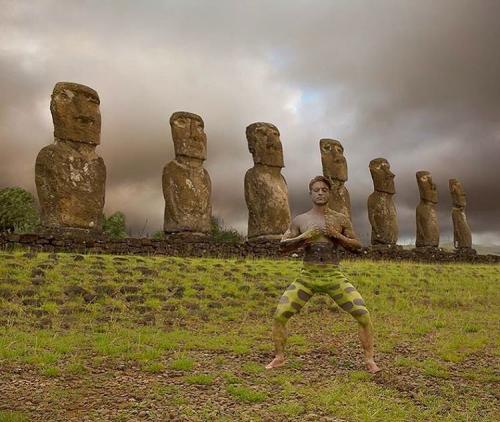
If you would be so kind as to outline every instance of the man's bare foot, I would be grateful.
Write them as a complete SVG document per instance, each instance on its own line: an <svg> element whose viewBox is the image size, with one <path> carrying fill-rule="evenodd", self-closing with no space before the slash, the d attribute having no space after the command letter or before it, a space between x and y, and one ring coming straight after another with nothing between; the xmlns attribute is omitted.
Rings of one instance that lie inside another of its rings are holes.
<svg viewBox="0 0 500 422"><path fill-rule="evenodd" d="M277 356L267 365L264 367L267 369L271 369L280 367L284 365L287 361L287 359L283 356Z"/></svg>
<svg viewBox="0 0 500 422"><path fill-rule="evenodd" d="M381 370L374 361L375 360L368 360L365 362L368 372L374 374L380 371Z"/></svg>

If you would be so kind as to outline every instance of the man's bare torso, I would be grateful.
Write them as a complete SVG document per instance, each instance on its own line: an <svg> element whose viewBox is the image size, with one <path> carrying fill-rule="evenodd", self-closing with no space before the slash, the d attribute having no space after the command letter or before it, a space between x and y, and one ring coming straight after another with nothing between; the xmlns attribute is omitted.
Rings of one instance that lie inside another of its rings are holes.
<svg viewBox="0 0 500 422"><path fill-rule="evenodd" d="M310 241L311 244L318 243L328 243L337 246L338 242L333 238L326 235L327 231L327 226L324 214L312 209L305 213L299 215L292 221L291 230L296 230L296 232L292 235L297 236L311 229L318 228L323 232ZM328 226L341 233L347 234L348 235L352 233L351 225L346 216L333 210L328 210Z"/></svg>

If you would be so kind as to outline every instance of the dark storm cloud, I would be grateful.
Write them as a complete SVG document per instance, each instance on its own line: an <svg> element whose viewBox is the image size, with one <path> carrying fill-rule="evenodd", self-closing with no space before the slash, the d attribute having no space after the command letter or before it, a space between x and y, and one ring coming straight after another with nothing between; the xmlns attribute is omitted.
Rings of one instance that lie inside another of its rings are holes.
<svg viewBox="0 0 500 422"><path fill-rule="evenodd" d="M373 189L367 163L379 155L388 159L396 176L396 200L402 239L414 239L414 211L419 199L414 172L424 169L431 171L439 189L442 238L447 241L451 235L448 178L460 178L468 194L468 218L478 240L500 242L500 190L496 168L500 150L500 54L499 1L418 1L203 2L188 1L128 2L1 2L0 71L0 142L0 185L20 185L34 192L33 166L38 150L51 141L52 131L49 102L54 82L68 80L90 85L99 91L103 120L101 153L108 168L106 211L124 210L134 232L159 230L163 216L161 169L174 156L168 121L171 112L184 109L201 115L205 121L209 156L205 164L212 178L214 212L228 224L245 232L247 215L243 191L244 172L253 165L245 141L245 127L256 120L273 122L280 128L293 215L308 208L307 181L321 171L318 142L323 136L341 139L349 165L348 187L353 204L354 226L366 241L370 233L366 212L366 199Z"/></svg>

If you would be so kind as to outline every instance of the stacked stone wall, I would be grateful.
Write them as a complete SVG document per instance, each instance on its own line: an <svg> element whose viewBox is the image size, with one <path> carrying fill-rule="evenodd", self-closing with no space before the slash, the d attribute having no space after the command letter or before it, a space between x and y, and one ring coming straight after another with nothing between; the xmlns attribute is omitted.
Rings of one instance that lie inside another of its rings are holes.
<svg viewBox="0 0 500 422"><path fill-rule="evenodd" d="M103 236L87 235L69 237L46 234L5 234L0 234L0 250L11 250L15 248L22 248L46 252L58 252L102 254L157 255L191 257L238 258L280 258L301 259L303 251L299 250L293 253L284 253L279 250L279 241L273 241L230 243L216 242L206 239L182 237L173 237L166 240L157 240L146 238L129 238L118 240L112 240ZM437 248L404 249L396 245L396 247L369 247L356 254L344 251L340 252L341 258L426 262L441 262L500 263L500 256L452 252Z"/></svg>

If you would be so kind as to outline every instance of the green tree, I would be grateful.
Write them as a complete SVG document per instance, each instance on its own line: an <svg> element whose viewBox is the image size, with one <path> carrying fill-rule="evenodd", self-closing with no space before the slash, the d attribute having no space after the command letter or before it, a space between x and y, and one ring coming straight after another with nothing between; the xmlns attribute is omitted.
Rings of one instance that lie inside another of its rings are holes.
<svg viewBox="0 0 500 422"><path fill-rule="evenodd" d="M34 232L40 222L39 213L33 195L20 187L8 187L0 190L0 231L7 231L21 233Z"/></svg>
<svg viewBox="0 0 500 422"><path fill-rule="evenodd" d="M223 242L236 243L243 242L244 238L236 229L230 228L226 228L222 219L213 215L211 218L211 236L214 241L219 242Z"/></svg>
<svg viewBox="0 0 500 422"><path fill-rule="evenodd" d="M112 239L122 239L128 237L126 226L126 221L124 213L120 211L118 211L108 217L107 218L104 214L103 232L108 235Z"/></svg>

